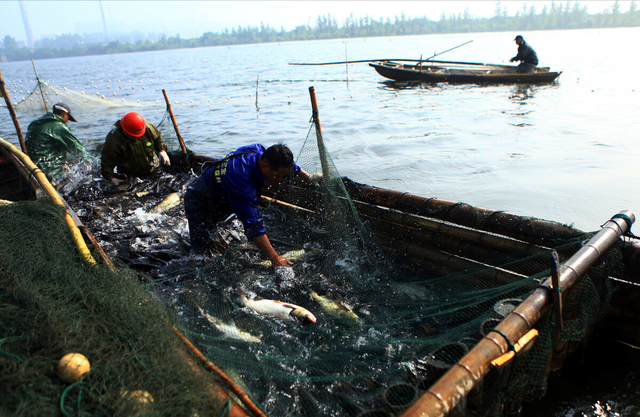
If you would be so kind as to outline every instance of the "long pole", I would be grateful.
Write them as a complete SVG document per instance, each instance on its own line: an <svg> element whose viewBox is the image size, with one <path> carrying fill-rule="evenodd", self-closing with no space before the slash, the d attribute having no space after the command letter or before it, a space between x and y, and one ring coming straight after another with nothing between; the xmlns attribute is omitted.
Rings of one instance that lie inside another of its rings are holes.
<svg viewBox="0 0 640 417"><path fill-rule="evenodd" d="M47 104L43 93L41 81L39 79L37 71L32 57L31 56L31 60L34 71L36 78L37 83L41 94L43 107L44 108L44 112L47 113Z"/></svg>
<svg viewBox="0 0 640 417"><path fill-rule="evenodd" d="M13 122L16 129L17 134L22 150L25 154L27 153L24 139L17 117L14 109L11 102L1 71L0 73L0 95L2 95L8 108Z"/></svg>
<svg viewBox="0 0 640 417"><path fill-rule="evenodd" d="M439 53L434 54L434 55L429 58L425 59L427 60L430 60L435 57L463 46L472 42L474 41L472 40L471 40L464 43L449 49Z"/></svg>
<svg viewBox="0 0 640 417"><path fill-rule="evenodd" d="M319 66L326 65L333 65L355 63L361 63L377 61L387 61L410 62L415 62L419 60L415 59L410 59L388 58L378 59L356 60L348 61L348 60L336 62L314 63L289 63L289 65ZM431 59L437 56L458 48L467 44L473 42L473 40L471 40L442 52L435 54L429 58L426 59L426 61L431 61ZM481 63L466 63L472 65L485 65L487 64ZM432 61L435 62L440 62L438 61ZM445 61L439 61L442 62L447 62Z"/></svg>
<svg viewBox="0 0 640 417"><path fill-rule="evenodd" d="M162 90L162 91L165 101L167 105L167 110L169 113L177 136L182 150L183 154L187 154L186 146L185 145L181 135L175 118L165 89Z"/></svg>
<svg viewBox="0 0 640 417"><path fill-rule="evenodd" d="M316 129L317 146L319 153L323 176L326 182L329 177L329 172L324 145L322 138L322 133L317 102L314 88L312 85L309 90L312 107L312 119L315 125Z"/></svg>

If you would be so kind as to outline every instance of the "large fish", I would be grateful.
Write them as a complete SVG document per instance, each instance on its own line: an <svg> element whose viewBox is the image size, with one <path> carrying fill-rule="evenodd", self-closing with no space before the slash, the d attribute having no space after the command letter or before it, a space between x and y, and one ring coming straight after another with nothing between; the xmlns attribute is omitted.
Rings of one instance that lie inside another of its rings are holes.
<svg viewBox="0 0 640 417"><path fill-rule="evenodd" d="M149 210L148 213L163 213L179 205L181 201L180 196L178 192L175 192L168 195L158 204Z"/></svg>
<svg viewBox="0 0 640 417"><path fill-rule="evenodd" d="M304 324L311 324L316 322L315 316L306 309L300 306L275 300L259 299L249 300L244 294L241 289L238 289L234 301L239 305L252 310L261 315L267 316L279 319L293 321L298 321Z"/></svg>
<svg viewBox="0 0 640 417"><path fill-rule="evenodd" d="M311 249L309 250L302 249L298 250L290 251L284 253L279 256L285 258L294 263L307 259L313 256L323 252L323 250L319 249ZM266 260L253 264L259 266L268 267L272 265L271 260Z"/></svg>
<svg viewBox="0 0 640 417"><path fill-rule="evenodd" d="M336 318L344 319L361 324L362 319L358 316L350 309L342 303L342 300L333 300L325 296L320 296L315 292L311 290L310 294L314 300L320 304L321 308L329 315Z"/></svg>
<svg viewBox="0 0 640 417"><path fill-rule="evenodd" d="M260 343L261 339L237 328L234 323L227 324L205 312L203 309L198 306L196 306L201 315L206 318L212 327L222 333L226 336L230 338L245 342L252 343Z"/></svg>

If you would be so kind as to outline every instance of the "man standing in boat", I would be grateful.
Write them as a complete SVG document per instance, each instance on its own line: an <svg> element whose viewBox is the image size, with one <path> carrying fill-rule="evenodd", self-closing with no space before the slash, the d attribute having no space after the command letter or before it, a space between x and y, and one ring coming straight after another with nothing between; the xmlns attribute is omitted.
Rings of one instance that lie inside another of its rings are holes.
<svg viewBox="0 0 640 417"><path fill-rule="evenodd" d="M116 186L131 176L143 178L153 177L157 172L161 161L164 165L170 165L170 160L166 151L167 147L164 143L160 131L153 125L147 121L138 112L129 112L114 124L114 128L108 134L101 154L102 176ZM113 172L117 166L117 175Z"/></svg>
<svg viewBox="0 0 640 417"><path fill-rule="evenodd" d="M517 73L529 73L533 72L538 64L538 58L536 53L532 47L528 44L525 41L521 35L517 35L514 40L518 46L518 54L514 57L510 59L510 62L519 61L521 62L517 68Z"/></svg>
<svg viewBox="0 0 640 417"><path fill-rule="evenodd" d="M73 134L67 124L69 121L77 122L69 107L66 103L60 102L53 105L52 111L29 124L25 143L29 157L52 181L64 177L67 164L68 157L76 157L81 158L86 155L83 145Z"/></svg>
<svg viewBox="0 0 640 417"><path fill-rule="evenodd" d="M207 252L215 243L210 237L209 228L234 213L243 224L246 236L253 241L260 250L271 262L274 267L289 266L293 263L278 254L269 241L263 219L259 217L258 209L262 188L265 182L279 184L290 175L298 175L316 186L323 175L319 173L311 176L295 163L290 149L283 144L277 144L267 148L260 144L253 144L236 149L223 158L204 168L202 175L188 186L184 199L185 211L188 221L192 253L201 254Z"/></svg>

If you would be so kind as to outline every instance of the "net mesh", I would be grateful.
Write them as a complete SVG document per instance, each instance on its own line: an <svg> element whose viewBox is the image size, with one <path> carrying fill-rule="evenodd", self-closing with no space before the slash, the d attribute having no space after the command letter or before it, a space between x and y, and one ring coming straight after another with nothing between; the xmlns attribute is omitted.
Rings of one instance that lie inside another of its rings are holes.
<svg viewBox="0 0 640 417"><path fill-rule="evenodd" d="M398 415L480 339L548 277L551 247L566 261L591 236L572 230L568 237L557 238L569 227L549 222L534 222L550 229L538 239L548 245L547 249L531 244L521 249L485 249L439 232L427 238L431 247L427 254L411 246L411 229L400 234L391 208L375 215L367 198L354 191L358 186L340 177L313 123L297 161L308 172L323 172L323 184L318 190L292 181L281 185L262 213L268 225L269 238L281 254L298 258L291 273L271 269L253 245L242 241L202 268L176 271L169 275L183 285L174 292L173 304L183 312L185 330L198 339L209 357L245 384L247 390L268 415L355 415L376 410ZM558 345L548 317L540 323L541 336L528 355L521 355L507 374L491 375L456 412L478 415L501 415L507 404L520 404L523 398L534 399L544 394L552 349ZM575 302L567 302L563 340L582 340L589 328L607 309L611 288L603 282L620 255L613 249L568 297ZM306 308L318 319L315 325L306 326L270 317L236 301L239 287L249 299L278 300ZM496 222L496 215L456 204L430 209L420 206L419 214L433 218L450 218L457 209L464 221L485 228ZM478 232L461 227L456 233L473 242ZM521 219L508 227L522 231L533 219ZM440 222L441 231L450 224Z"/></svg>
<svg viewBox="0 0 640 417"><path fill-rule="evenodd" d="M97 87L85 86L86 90L79 91L75 88L50 84L37 79L35 86L29 90L22 90L17 85L8 85L9 98L11 99L16 110L29 111L41 111L45 113L51 111L52 104L62 101L73 104L75 108L84 108L93 107L97 108L116 107L133 107L148 106L150 102L142 102L133 98L132 94L126 90L123 92L121 86L113 89L119 92L113 91L110 86L107 91L97 91Z"/></svg>
<svg viewBox="0 0 640 417"><path fill-rule="evenodd" d="M229 249L210 259L189 256L188 232L180 199L186 183L199 173L195 164L160 173L157 180L131 183L124 189L112 189L99 180L86 181L65 197L111 257L119 260L119 274L81 264L60 223L60 210L41 203L21 203L0 207L0 280L3 335L0 345L3 384L13 394L0 398L0 410L25 410L24 415L46 415L56 411L90 415L127 415L120 407L132 407L122 392L140 389L151 393L155 402L138 410L166 415L211 415L212 408L228 414L224 401L211 396L174 344L169 323L173 323L243 390L267 415L398 415L549 276L549 257L554 249L564 262L592 235L561 224L478 209L464 204L445 204L403 195L385 206L385 197L340 176L314 122L296 161L309 173L322 172L324 178L317 188L290 178L275 190L263 190L268 204L261 208L270 239L280 254L295 261L293 269L273 269L253 244L245 239L238 219L230 218L219 224L215 233ZM528 352L518 355L512 365L491 371L451 415L498 416L517 410L523 400L544 396L550 364L587 335L588 331L607 309L612 287L607 278L620 263L620 250L614 246L564 297L564 330L557 341L551 317L545 316L535 325L541 334ZM54 361L69 351L82 351L93 364L90 380L70 388L54 376ZM278 310L260 311L258 299L280 301L303 308L315 317L316 323L306 325ZM170 119L160 122L162 134L172 141Z"/></svg>
<svg viewBox="0 0 640 417"><path fill-rule="evenodd" d="M4 415L40 416L49 415L145 415L153 411L155 415L212 415L224 408L223 400L212 397L206 379L194 372L195 364L182 349L169 324L174 321L166 312L163 303L142 292L138 276L131 270L122 267L117 274L103 266L91 268L82 262L66 227L62 209L52 204L28 201L0 205L0 325L2 337L0 341L0 365L3 394L0 398L0 413ZM82 353L90 361L91 369L88 378L71 384L60 379L56 371L57 363L66 353Z"/></svg>

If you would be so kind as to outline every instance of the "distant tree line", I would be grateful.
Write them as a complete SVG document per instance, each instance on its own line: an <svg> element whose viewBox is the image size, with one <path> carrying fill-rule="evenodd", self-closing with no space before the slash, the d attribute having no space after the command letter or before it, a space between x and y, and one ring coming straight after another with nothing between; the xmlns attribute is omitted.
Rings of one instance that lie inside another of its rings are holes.
<svg viewBox="0 0 640 417"><path fill-rule="evenodd" d="M580 1L561 3L552 2L550 6L537 10L535 4L526 4L511 17L499 0L496 4L494 16L490 18L474 18L466 7L462 13L447 15L443 13L437 22L424 17L408 18L403 14L392 19L376 19L368 16L356 18L351 14L340 26L331 14L318 16L314 26L302 25L288 31L283 28L278 30L262 23L259 27L239 27L217 33L207 32L198 38L181 39L179 35L167 38L165 34L153 40L139 40L133 43L116 41L96 43L88 43L89 35L66 34L36 42L34 49L19 46L15 39L8 35L4 37L5 49L0 51L10 61L92 55L214 46L307 40L433 34L505 31L550 30L589 28L635 27L640 25L640 12L634 0L627 11L622 11L618 0L611 7L597 14L588 14L586 5L581 5Z"/></svg>

